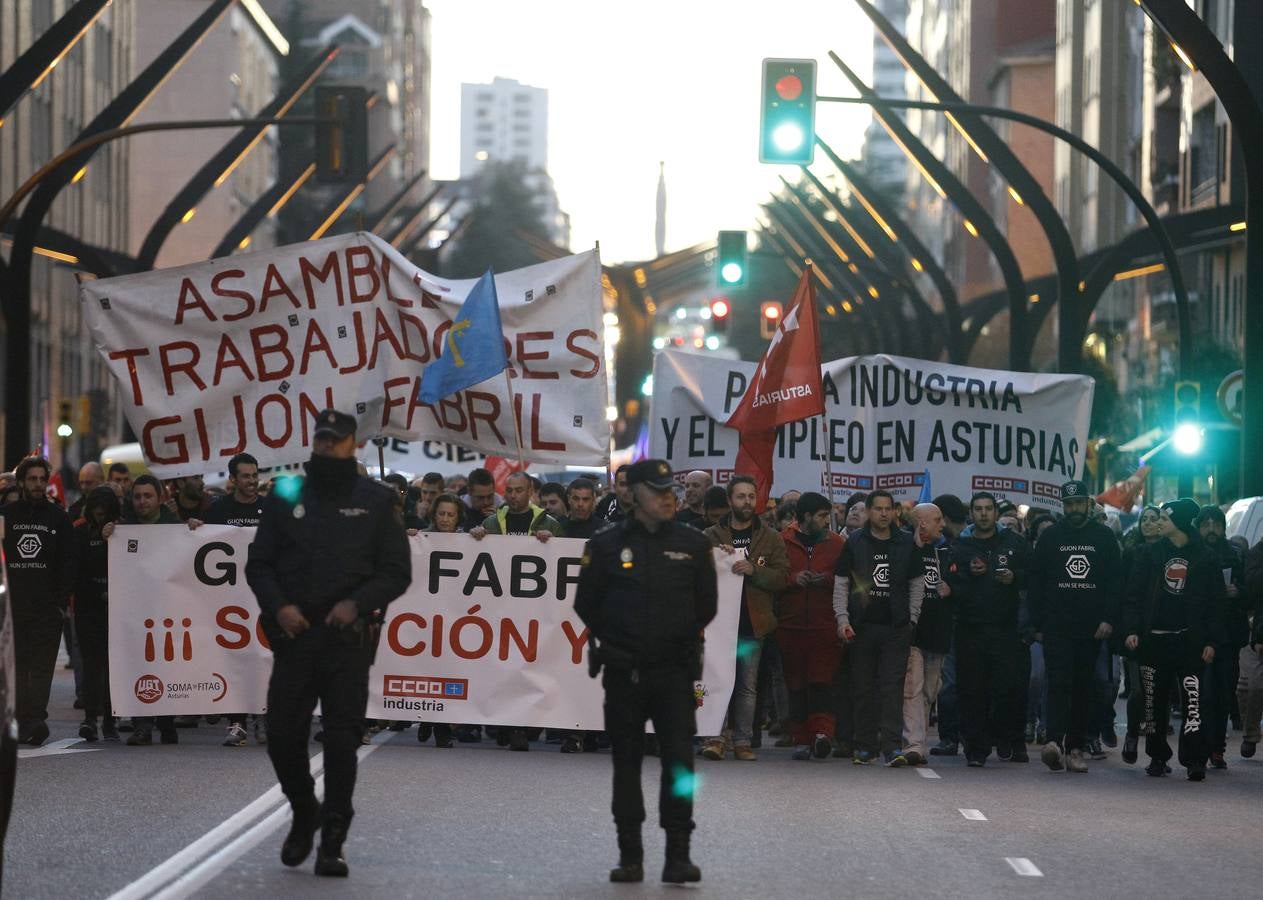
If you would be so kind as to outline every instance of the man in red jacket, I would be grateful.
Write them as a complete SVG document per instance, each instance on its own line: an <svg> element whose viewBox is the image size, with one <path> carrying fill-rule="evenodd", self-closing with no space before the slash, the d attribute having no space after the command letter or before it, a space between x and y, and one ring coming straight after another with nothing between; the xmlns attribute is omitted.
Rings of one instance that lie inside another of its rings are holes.
<svg viewBox="0 0 1263 900"><path fill-rule="evenodd" d="M832 682L842 654L832 607L834 572L845 541L830 529L830 503L820 493L806 492L799 497L796 508L797 521L781 532L789 559L789 587L781 594L779 623L776 638L782 655L785 679L789 694L791 732L795 745L793 759L825 758L831 753L835 722Z"/></svg>

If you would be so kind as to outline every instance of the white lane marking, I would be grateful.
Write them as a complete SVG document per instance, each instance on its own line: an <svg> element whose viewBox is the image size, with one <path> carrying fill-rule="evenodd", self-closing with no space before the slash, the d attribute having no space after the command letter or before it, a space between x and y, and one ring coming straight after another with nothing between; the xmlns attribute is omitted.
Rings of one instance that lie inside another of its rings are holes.
<svg viewBox="0 0 1263 900"><path fill-rule="evenodd" d="M280 785L276 784L251 803L138 879L110 896L109 900L140 900L159 889L235 833L266 813L284 799ZM323 751L312 757L310 764L313 777L318 776L323 770Z"/></svg>
<svg viewBox="0 0 1263 900"><path fill-rule="evenodd" d="M205 860L152 896L152 900L178 900L192 896L230 865L266 839L290 818L289 804L283 804L261 821L226 845L208 856ZM371 744L358 749L357 756L360 763L383 743L393 737L394 733L383 731L374 736ZM318 797L323 799L324 777L322 773L316 780L315 791Z"/></svg>
<svg viewBox="0 0 1263 900"><path fill-rule="evenodd" d="M977 821L987 821L986 817L979 809L961 808L958 810L966 820Z"/></svg>
<svg viewBox="0 0 1263 900"><path fill-rule="evenodd" d="M937 772L932 769L925 767L918 767L914 770L922 777L928 779L940 779L941 777Z"/></svg>
<svg viewBox="0 0 1263 900"><path fill-rule="evenodd" d="M49 742L37 748L18 749L18 759L38 758L72 754L84 752L93 752L102 748L92 747L77 747L73 745L86 743L82 738L68 738Z"/></svg>
<svg viewBox="0 0 1263 900"><path fill-rule="evenodd" d="M1043 873L1027 858L1016 858L1008 857L1004 860L1019 876L1034 877L1043 877Z"/></svg>

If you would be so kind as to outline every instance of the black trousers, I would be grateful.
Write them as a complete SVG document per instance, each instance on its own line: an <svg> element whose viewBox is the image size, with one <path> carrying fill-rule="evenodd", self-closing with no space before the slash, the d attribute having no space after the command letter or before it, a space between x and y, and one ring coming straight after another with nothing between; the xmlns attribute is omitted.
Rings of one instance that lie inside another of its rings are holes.
<svg viewBox="0 0 1263 900"><path fill-rule="evenodd" d="M1086 750L1089 741L1088 732L1094 698L1094 676L1097 658L1100 651L1100 642L1090 637L1070 637L1045 634L1043 641L1047 690L1047 702L1045 713L1047 739L1060 745L1063 750Z"/></svg>
<svg viewBox="0 0 1263 900"><path fill-rule="evenodd" d="M835 672L832 688L832 694L836 719L835 726L835 740L839 743L847 743L854 744L856 731L855 726L854 707L851 691L851 679L852 655L848 647L844 647L839 664Z"/></svg>
<svg viewBox="0 0 1263 900"><path fill-rule="evenodd" d="M280 638L272 642L273 664L267 699L268 753L285 796L293 802L312 796L314 785L309 766L308 745L312 713L318 700L322 709L325 785L324 814L337 816L349 821L353 815L352 799L357 769L357 753L361 744L368 693L368 674L373 648L365 646L361 632L333 629L322 623L294 638Z"/></svg>
<svg viewBox="0 0 1263 900"><path fill-rule="evenodd" d="M855 726L855 742L857 749L883 753L899 749L902 745L903 721L902 717L904 685L911 638L911 626L878 625L865 623L856 628L856 637L849 649L851 660L851 684Z"/></svg>
<svg viewBox="0 0 1263 900"><path fill-rule="evenodd" d="M108 607L103 603L78 607L75 612L76 631L82 657L84 710L86 719L104 717L107 721L113 719L109 685L108 652Z"/></svg>
<svg viewBox="0 0 1263 900"><path fill-rule="evenodd" d="M960 730L967 757L986 759L993 747L1019 747L1024 745L1024 737L1027 684L1021 680L1023 654L1029 657L1029 651L1013 628L958 625L955 639L957 690L960 715Z"/></svg>
<svg viewBox="0 0 1263 900"><path fill-rule="evenodd" d="M641 781L646 721L652 721L659 742L661 771L659 802L659 823L667 831L691 831L693 827L693 740L696 730L694 678L687 667L632 670L606 667L603 675L605 728L611 742L614 769L612 811L615 823L638 826L646 818Z"/></svg>
<svg viewBox="0 0 1263 900"><path fill-rule="evenodd" d="M1239 674L1240 657L1239 648L1223 646L1217 646L1214 660L1207 668L1208 683L1206 692L1205 713L1208 725L1207 752L1224 752L1226 748L1228 722L1232 714Z"/></svg>
<svg viewBox="0 0 1263 900"><path fill-rule="evenodd" d="M1183 719L1178 737L1178 755L1180 764L1186 767L1205 766L1209 754L1206 700L1206 680L1202 673L1206 667L1201 658L1202 648L1190 646L1185 632L1170 634L1150 634L1143 637L1138 648L1142 688L1145 692L1144 703L1145 718L1154 721L1153 732L1146 737L1145 752L1152 759L1166 763L1172 756L1166 733L1170 715L1171 691L1177 683Z"/></svg>
<svg viewBox="0 0 1263 900"><path fill-rule="evenodd" d="M14 596L11 601L14 641L16 688L15 693L15 713L19 728L22 732L48 719L47 707L61 639L63 619L57 605L43 598L21 598Z"/></svg>

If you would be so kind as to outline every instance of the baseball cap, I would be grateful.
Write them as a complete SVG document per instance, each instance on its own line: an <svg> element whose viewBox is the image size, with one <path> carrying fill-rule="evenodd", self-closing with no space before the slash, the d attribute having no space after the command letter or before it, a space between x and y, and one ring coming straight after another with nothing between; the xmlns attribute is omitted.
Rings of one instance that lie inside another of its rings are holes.
<svg viewBox="0 0 1263 900"><path fill-rule="evenodd" d="M656 459L647 459L635 463L627 467L627 483L630 488L638 484L644 484L655 490L662 491L671 490L675 487L671 467L664 460Z"/></svg>
<svg viewBox="0 0 1263 900"><path fill-rule="evenodd" d="M1060 488L1060 496L1062 501L1080 499L1091 499L1087 486L1083 481L1077 480L1070 480L1063 483Z"/></svg>
<svg viewBox="0 0 1263 900"><path fill-rule="evenodd" d="M316 415L313 437L330 436L340 440L346 437L355 435L357 424L354 417L331 408L326 408Z"/></svg>

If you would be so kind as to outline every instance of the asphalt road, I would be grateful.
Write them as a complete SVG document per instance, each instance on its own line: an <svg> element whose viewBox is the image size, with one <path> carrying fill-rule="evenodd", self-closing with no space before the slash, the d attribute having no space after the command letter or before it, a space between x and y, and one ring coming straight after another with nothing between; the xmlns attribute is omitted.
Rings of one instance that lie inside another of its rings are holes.
<svg viewBox="0 0 1263 900"><path fill-rule="evenodd" d="M553 745L535 744L530 754L512 753L489 742L443 750L417 744L415 731L381 735L361 761L355 820L347 846L350 882L317 880L308 867L287 871L277 858L287 821L263 747L222 748L223 726L182 730L180 746L142 748L77 742L69 673L58 671L50 747L20 759L16 807L6 846L4 895L24 898L225 896L312 897L550 896L562 897L658 895L663 844L653 811L645 828L647 881L642 886L613 886L604 879L616 855L608 805L611 764L607 753L562 756ZM856 767L842 760L794 762L785 750L763 750L757 763L698 761L699 791L693 858L704 870L700 890L721 897L742 897L1091 896L1121 891L1151 898L1252 894L1263 876L1263 759L1241 760L1238 736L1230 742L1229 768L1198 784L1186 782L1181 769L1159 781L1111 756L1086 775L1052 774L1041 765L989 762L985 769L966 769L963 758L935 760L929 770ZM657 762L646 761L645 796L656 797Z"/></svg>

